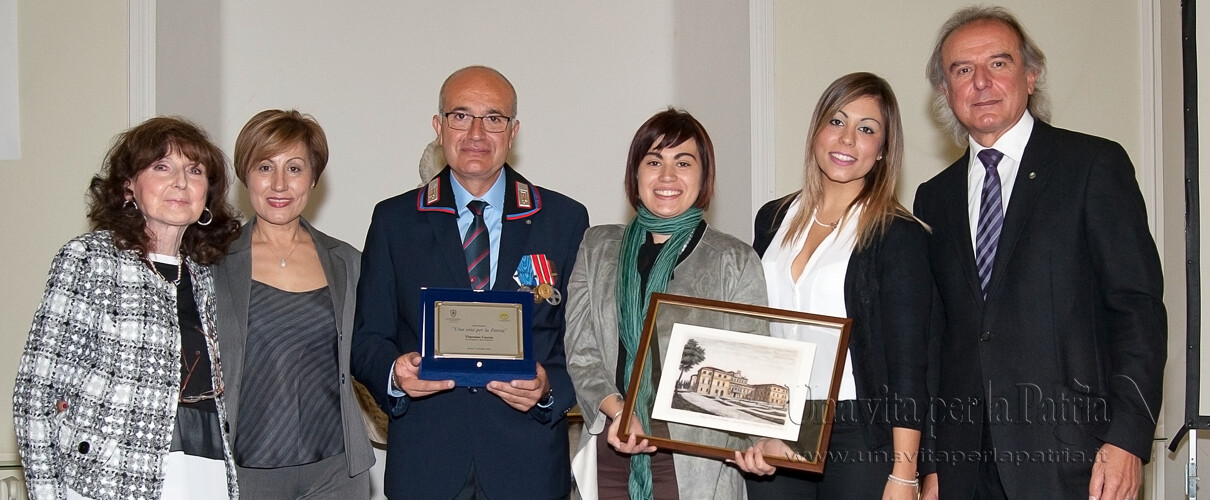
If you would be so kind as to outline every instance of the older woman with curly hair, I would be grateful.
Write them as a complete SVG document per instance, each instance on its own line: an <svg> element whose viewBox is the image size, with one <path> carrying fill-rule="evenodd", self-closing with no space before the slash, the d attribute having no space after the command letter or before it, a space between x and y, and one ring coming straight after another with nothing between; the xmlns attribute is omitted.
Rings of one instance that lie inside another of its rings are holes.
<svg viewBox="0 0 1210 500"><path fill-rule="evenodd" d="M215 305L211 275L206 266L223 255L239 227L225 198L228 182L225 157L201 129L181 119L159 117L147 121L119 135L100 172L91 180L88 214L93 230L66 243L53 260L44 296L34 318L16 378L13 402L16 434L31 499L173 498L178 499L238 498L234 464L226 441L223 393L214 325Z"/></svg>

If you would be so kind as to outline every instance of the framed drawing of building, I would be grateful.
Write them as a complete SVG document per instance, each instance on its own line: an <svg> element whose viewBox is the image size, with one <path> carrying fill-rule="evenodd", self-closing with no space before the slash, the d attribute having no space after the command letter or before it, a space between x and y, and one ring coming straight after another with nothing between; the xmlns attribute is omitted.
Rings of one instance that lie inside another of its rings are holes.
<svg viewBox="0 0 1210 500"><path fill-rule="evenodd" d="M645 375L631 377L618 436L624 441L633 433L662 449L726 460L762 438L782 440L790 451L781 456L764 456L768 463L781 467L822 473L846 353L851 320L792 311L666 294L653 294L632 373ZM794 329L804 341L771 337L769 333ZM629 428L638 407L648 430Z"/></svg>

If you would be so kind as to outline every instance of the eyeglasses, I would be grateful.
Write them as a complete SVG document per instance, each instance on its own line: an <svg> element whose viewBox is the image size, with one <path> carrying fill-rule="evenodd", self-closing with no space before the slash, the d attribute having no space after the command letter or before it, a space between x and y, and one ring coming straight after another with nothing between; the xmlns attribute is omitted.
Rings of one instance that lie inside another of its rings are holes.
<svg viewBox="0 0 1210 500"><path fill-rule="evenodd" d="M224 393L224 386L221 369L221 365L216 358L211 368L216 381L213 388L197 395L184 396L184 391L196 368L199 362L203 356L209 356L208 352L194 351L195 356L192 363L186 369L186 374L181 383L179 392L178 401L185 404L192 404L211 399L216 399ZM212 352L217 349L216 340L210 335L203 333L206 340L209 351ZM186 359L184 350L182 352L182 359Z"/></svg>
<svg viewBox="0 0 1210 500"><path fill-rule="evenodd" d="M496 114L481 116L472 115L468 113L459 111L446 112L444 116L450 128L463 131L468 130L472 127L474 120L478 119L482 120L482 126L484 131L490 133L499 133L505 131L513 118L502 115Z"/></svg>

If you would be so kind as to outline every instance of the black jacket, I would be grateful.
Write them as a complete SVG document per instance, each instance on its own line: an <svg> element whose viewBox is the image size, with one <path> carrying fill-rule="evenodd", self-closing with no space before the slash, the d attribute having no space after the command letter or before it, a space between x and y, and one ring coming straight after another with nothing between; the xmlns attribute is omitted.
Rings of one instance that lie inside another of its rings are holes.
<svg viewBox="0 0 1210 500"><path fill-rule="evenodd" d="M928 260L926 230L922 225L911 219L896 216L883 234L863 249L855 250L849 261L844 284L846 310L853 321L849 344L857 390L859 415L867 444L873 449L891 443L891 427L901 427L922 430L928 410L928 392L926 388L927 347L930 310L934 288ZM798 192L765 204L755 218L754 249L762 256L773 240L794 198L798 196Z"/></svg>

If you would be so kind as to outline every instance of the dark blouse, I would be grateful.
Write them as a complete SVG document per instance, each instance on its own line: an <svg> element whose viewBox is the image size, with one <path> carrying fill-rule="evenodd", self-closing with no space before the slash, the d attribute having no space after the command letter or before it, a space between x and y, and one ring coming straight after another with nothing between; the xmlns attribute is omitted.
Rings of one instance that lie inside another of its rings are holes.
<svg viewBox="0 0 1210 500"><path fill-rule="evenodd" d="M194 396L213 395L213 368L210 356L210 344L203 329L193 289L192 276L181 266L154 261L154 266L161 276L171 280L179 274L180 280L177 285L177 305L178 325L181 337L181 383L179 399ZM224 459L220 423L215 398L209 397L193 403L178 402L177 415L170 451L181 451L188 455L220 460Z"/></svg>
<svg viewBox="0 0 1210 500"><path fill-rule="evenodd" d="M332 301L328 287L305 292L288 292L253 280L249 302L248 335L245 345L244 374L240 395L239 429L235 449L236 463L244 467L271 468L301 465L315 462L344 452L339 386L338 339Z"/></svg>

